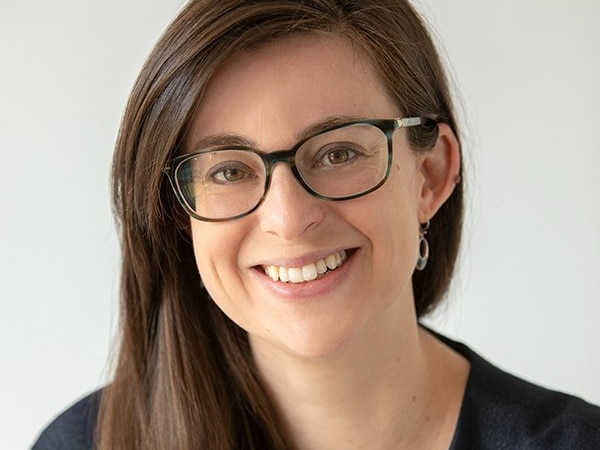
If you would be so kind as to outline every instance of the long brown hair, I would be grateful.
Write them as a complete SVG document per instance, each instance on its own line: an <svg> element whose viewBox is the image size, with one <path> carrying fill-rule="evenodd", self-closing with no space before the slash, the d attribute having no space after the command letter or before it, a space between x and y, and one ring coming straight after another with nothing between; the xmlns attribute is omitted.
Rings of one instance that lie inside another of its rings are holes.
<svg viewBox="0 0 600 450"><path fill-rule="evenodd" d="M112 383L103 391L97 434L99 449L247 449L288 448L292 447L274 409L256 375L245 333L219 310L204 289L194 259L187 219L176 201L162 171L167 160L181 149L192 115L212 74L233 52L299 33L329 33L343 36L362 48L373 60L380 79L401 112L410 116L430 116L449 124L459 136L443 67L424 24L406 0L191 0L164 33L145 64L131 94L121 126L114 157L113 174L114 207L121 233L122 265L119 350ZM428 235L432 256L426 269L413 275L416 311L419 317L431 310L445 294L452 274L460 240L463 203L462 185L458 185L431 223ZM409 132L414 151L427 150L435 140L437 131L420 127Z"/></svg>

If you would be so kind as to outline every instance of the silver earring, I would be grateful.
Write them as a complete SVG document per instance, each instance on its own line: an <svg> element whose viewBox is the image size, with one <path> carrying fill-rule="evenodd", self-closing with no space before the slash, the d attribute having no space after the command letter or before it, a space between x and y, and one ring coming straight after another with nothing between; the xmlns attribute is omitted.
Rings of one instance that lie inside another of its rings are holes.
<svg viewBox="0 0 600 450"><path fill-rule="evenodd" d="M429 257L429 245L427 239L425 237L429 228L430 222L429 220L424 224L420 224L419 235L419 256L416 265L416 269L420 271L424 270L427 264Z"/></svg>

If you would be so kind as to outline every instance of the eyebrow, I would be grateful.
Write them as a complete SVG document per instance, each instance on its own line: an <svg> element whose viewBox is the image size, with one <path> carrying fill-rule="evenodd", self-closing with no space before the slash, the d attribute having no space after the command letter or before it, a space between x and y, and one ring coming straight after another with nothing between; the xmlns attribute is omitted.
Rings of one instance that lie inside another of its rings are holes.
<svg viewBox="0 0 600 450"><path fill-rule="evenodd" d="M254 149L258 149L256 142L246 136L234 134L218 133L219 134L210 135L195 141L191 148L193 150L221 146L240 146L249 147ZM331 116L314 123L303 129L296 137L296 142L300 141L320 132L321 131L330 127L353 121L362 120L356 116Z"/></svg>
<svg viewBox="0 0 600 450"><path fill-rule="evenodd" d="M208 136L195 141L193 146L191 146L191 150L222 146L240 146L256 148L256 144L252 140L240 135L220 133Z"/></svg>
<svg viewBox="0 0 600 450"><path fill-rule="evenodd" d="M311 136L327 128L342 124L359 120L361 120L361 118L354 116L330 116L315 123L307 127L297 136L297 140L299 141Z"/></svg>

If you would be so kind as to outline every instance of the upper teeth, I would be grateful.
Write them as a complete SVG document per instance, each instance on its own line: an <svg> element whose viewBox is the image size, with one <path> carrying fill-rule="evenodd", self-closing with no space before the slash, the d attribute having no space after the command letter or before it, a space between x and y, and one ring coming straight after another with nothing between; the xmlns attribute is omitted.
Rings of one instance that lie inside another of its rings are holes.
<svg viewBox="0 0 600 450"><path fill-rule="evenodd" d="M265 273L275 281L298 283L315 280L320 275L324 274L329 270L333 270L340 266L346 258L346 252L342 250L313 263L300 267L285 267L270 265L265 268Z"/></svg>

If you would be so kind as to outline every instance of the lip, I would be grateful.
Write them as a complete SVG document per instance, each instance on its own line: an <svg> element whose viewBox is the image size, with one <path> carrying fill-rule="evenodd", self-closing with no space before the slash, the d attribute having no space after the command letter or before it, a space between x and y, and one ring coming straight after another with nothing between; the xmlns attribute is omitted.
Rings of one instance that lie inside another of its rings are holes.
<svg viewBox="0 0 600 450"><path fill-rule="evenodd" d="M265 274L262 264L255 266L251 269L251 275L261 286L275 297L285 301L296 302L300 302L323 296L337 288L350 273L360 251L358 248L353 248L345 249L341 248L338 250L333 250L333 252L345 250L347 254L347 258L341 266L333 270L328 271L326 275L310 282L295 283L275 282L269 276ZM296 267L312 263L331 254L329 251L324 253L322 252L305 257L281 260L277 260L278 265L286 267ZM272 260L269 264L276 264Z"/></svg>

